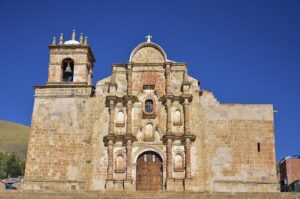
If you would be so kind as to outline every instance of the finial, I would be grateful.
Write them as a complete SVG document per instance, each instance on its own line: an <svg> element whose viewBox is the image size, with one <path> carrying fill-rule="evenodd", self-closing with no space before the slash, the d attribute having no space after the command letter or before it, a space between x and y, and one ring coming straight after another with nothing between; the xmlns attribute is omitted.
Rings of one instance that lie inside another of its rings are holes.
<svg viewBox="0 0 300 199"><path fill-rule="evenodd" d="M59 44L63 44L63 33L61 33L60 36L59 40Z"/></svg>
<svg viewBox="0 0 300 199"><path fill-rule="evenodd" d="M88 43L87 38L89 37L85 36L84 45L88 45Z"/></svg>
<svg viewBox="0 0 300 199"><path fill-rule="evenodd" d="M84 40L83 42L84 39L83 38L83 33L81 33L80 36L80 44L83 44Z"/></svg>
<svg viewBox="0 0 300 199"><path fill-rule="evenodd" d="M75 35L75 29L73 29L72 38L72 40L76 40Z"/></svg>
<svg viewBox="0 0 300 199"><path fill-rule="evenodd" d="M151 40L152 36L148 34L148 35L145 36L146 39L147 37L147 42L151 42Z"/></svg>
<svg viewBox="0 0 300 199"><path fill-rule="evenodd" d="M52 45L56 45L56 37L54 36L53 38Z"/></svg>

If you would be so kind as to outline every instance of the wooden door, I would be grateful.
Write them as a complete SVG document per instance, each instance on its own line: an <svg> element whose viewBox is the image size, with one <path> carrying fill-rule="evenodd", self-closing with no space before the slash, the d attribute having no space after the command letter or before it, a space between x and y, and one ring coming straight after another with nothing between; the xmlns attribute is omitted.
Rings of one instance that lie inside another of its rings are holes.
<svg viewBox="0 0 300 199"><path fill-rule="evenodd" d="M145 152L139 156L137 161L136 178L136 185L137 191L153 191L162 190L163 186L163 180L162 161L160 157L157 153L153 152Z"/></svg>

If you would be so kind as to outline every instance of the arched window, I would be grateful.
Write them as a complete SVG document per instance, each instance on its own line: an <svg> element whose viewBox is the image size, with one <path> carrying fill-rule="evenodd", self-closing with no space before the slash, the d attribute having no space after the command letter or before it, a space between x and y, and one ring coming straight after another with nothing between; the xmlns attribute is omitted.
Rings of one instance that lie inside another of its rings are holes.
<svg viewBox="0 0 300 199"><path fill-rule="evenodd" d="M145 110L148 114L149 113L153 112L153 100L149 99L148 98L145 102Z"/></svg>
<svg viewBox="0 0 300 199"><path fill-rule="evenodd" d="M63 82L73 82L74 68L74 62L73 60L68 58L69 59L64 59L62 63L62 78Z"/></svg>

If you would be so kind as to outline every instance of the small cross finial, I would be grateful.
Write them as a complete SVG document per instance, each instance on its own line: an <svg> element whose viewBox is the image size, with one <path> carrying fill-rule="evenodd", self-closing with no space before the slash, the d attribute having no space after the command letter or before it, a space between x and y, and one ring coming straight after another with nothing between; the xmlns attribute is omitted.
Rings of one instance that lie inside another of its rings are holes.
<svg viewBox="0 0 300 199"><path fill-rule="evenodd" d="M52 45L56 45L56 37L54 36L53 38Z"/></svg>
<svg viewBox="0 0 300 199"><path fill-rule="evenodd" d="M80 44L83 44L84 43L83 34L82 32L80 35Z"/></svg>
<svg viewBox="0 0 300 199"><path fill-rule="evenodd" d="M87 39L89 37L85 36L84 43L84 45L88 45L88 42Z"/></svg>
<svg viewBox="0 0 300 199"><path fill-rule="evenodd" d="M59 44L63 44L63 33L61 33L60 36L59 40Z"/></svg>
<svg viewBox="0 0 300 199"><path fill-rule="evenodd" d="M75 29L73 29L72 38L72 40L75 40Z"/></svg>
<svg viewBox="0 0 300 199"><path fill-rule="evenodd" d="M148 34L148 35L145 36L145 37L147 40L147 42L151 42L151 40L152 36Z"/></svg>

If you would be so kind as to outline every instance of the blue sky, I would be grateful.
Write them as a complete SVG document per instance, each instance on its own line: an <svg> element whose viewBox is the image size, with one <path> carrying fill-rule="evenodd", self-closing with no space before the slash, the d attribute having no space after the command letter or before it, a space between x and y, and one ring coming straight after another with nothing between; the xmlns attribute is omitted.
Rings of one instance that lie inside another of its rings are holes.
<svg viewBox="0 0 300 199"><path fill-rule="evenodd" d="M87 35L97 60L94 71L94 82L111 74L111 63L118 63L127 62L131 51L136 45L145 40L144 36L149 33L153 36L152 40L162 46L171 60L187 62L189 67L189 74L201 81L201 89L210 90L220 102L225 103L273 104L278 113L274 114L275 120L276 152L277 160L287 155L300 154L299 140L300 106L300 39L300 0L249 0L163 1L129 1L90 1L62 1L56 0L28 1L0 0L0 36L1 40L0 49L1 70L0 87L1 92L0 103L0 120L6 120L30 125L33 103L33 85L44 85L47 80L49 56L47 47L51 42L53 36L59 36L60 31L64 33L64 38L68 40L71 36L72 29L76 29L78 36L81 32Z"/></svg>

